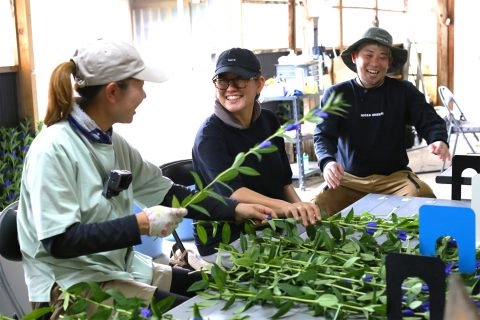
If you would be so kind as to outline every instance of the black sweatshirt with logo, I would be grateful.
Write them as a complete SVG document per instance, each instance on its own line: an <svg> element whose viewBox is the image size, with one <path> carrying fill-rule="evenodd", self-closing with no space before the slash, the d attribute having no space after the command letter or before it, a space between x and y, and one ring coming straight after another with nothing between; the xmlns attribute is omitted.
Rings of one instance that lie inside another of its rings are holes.
<svg viewBox="0 0 480 320"><path fill-rule="evenodd" d="M347 103L345 116L329 115L327 119L317 125L314 132L314 147L321 172L329 161L337 161L343 166L345 171L356 176L363 177L375 174L388 175L396 171L408 169L408 159L405 135L405 127L409 125L413 126L420 137L430 144L436 141L447 141L447 134L446 123L436 112L432 105L427 102L425 96L411 82L386 77L384 83L379 87L368 89L359 86L354 79L336 84L327 89L322 98L322 106L331 94L342 94L343 100Z"/></svg>

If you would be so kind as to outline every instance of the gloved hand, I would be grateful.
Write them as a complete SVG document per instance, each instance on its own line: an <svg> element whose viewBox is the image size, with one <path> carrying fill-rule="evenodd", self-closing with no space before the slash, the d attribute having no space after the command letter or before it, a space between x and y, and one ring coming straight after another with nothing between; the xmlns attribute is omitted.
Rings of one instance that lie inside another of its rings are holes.
<svg viewBox="0 0 480 320"><path fill-rule="evenodd" d="M149 236L165 237L172 233L187 213L187 208L172 208L158 205L152 207L146 208L143 210L146 214L148 218L149 222Z"/></svg>

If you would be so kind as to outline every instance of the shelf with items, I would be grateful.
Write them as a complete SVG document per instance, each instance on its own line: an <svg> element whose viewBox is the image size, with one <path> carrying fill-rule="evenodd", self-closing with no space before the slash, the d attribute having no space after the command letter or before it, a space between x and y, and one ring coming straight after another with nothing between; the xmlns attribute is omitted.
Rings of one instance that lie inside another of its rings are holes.
<svg viewBox="0 0 480 320"><path fill-rule="evenodd" d="M299 90L306 94L315 94L323 90L323 82L321 78L323 75L321 73L318 60L314 60L298 64L276 64L276 80L280 82L284 83L286 91L291 91L295 89Z"/></svg>
<svg viewBox="0 0 480 320"><path fill-rule="evenodd" d="M302 191L305 190L305 184L306 172L310 173L311 171L315 171L315 169L306 170L303 162L303 156L304 152L303 145L303 141L308 138L303 136L301 127L295 130L294 144L295 150L295 158L296 166L299 170L296 170L299 183L299 187ZM291 105L291 118L296 124L301 118L300 114L304 114L300 112L300 101L308 100L313 98L319 100L320 96L319 94L310 94L312 95L289 96L267 97L263 97L260 101L262 104L270 102L289 102ZM298 161L300 158L302 161ZM311 134L309 138L311 138Z"/></svg>
<svg viewBox="0 0 480 320"><path fill-rule="evenodd" d="M303 177L307 178L313 175L320 175L321 173L319 169L316 156L314 151L313 144L313 134L302 134L302 159L304 167L304 173ZM299 172L297 159L296 152L296 138L292 141L286 143L286 148L287 154L291 160L292 176L293 179L298 180L299 178Z"/></svg>
<svg viewBox="0 0 480 320"><path fill-rule="evenodd" d="M304 166L304 179L314 175L320 175L320 171L316 162L309 162L307 169L306 170ZM297 163L293 163L291 164L292 174L292 179L296 180L300 177L298 173L298 165ZM301 190L305 192L305 188ZM304 165L305 167L305 163L304 161Z"/></svg>

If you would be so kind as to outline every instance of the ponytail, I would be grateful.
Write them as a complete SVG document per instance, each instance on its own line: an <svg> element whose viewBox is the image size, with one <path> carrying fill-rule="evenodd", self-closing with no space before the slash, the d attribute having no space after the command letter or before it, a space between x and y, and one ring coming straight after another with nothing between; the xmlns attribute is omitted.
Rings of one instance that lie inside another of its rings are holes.
<svg viewBox="0 0 480 320"><path fill-rule="evenodd" d="M65 119L68 115L71 112L74 100L73 95L73 90L71 77L75 72L75 65L73 61L65 62L57 66L51 74L48 92L48 101L46 115L44 119L45 125L50 126L61 120Z"/></svg>

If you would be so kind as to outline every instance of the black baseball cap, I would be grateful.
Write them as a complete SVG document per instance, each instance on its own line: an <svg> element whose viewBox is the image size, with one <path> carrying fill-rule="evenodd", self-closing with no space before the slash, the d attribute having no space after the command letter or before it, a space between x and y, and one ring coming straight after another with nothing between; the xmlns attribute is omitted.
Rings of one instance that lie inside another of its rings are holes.
<svg viewBox="0 0 480 320"><path fill-rule="evenodd" d="M214 78L220 74L229 72L237 74L241 77L247 79L251 78L262 72L261 69L260 63L258 59L253 52L247 49L241 48L232 48L222 52L219 56L217 60Z"/></svg>

